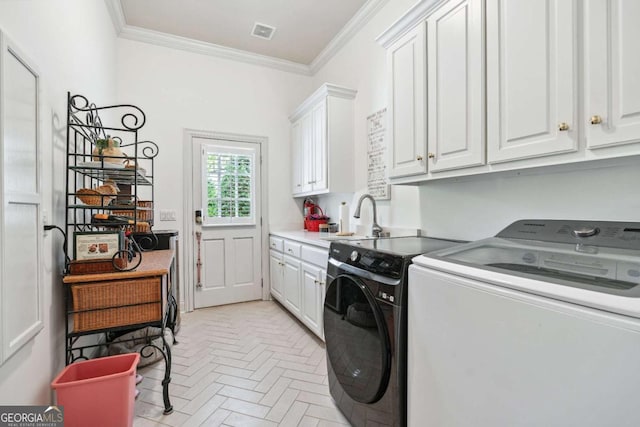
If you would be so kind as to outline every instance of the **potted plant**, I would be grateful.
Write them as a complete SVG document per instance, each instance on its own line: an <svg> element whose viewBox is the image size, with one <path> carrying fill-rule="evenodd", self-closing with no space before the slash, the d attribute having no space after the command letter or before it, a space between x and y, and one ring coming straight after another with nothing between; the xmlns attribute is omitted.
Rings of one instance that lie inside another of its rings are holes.
<svg viewBox="0 0 640 427"><path fill-rule="evenodd" d="M105 139L96 139L94 148L92 152L92 160L97 161L101 161L103 158L105 162L114 163L122 163L123 154L119 147L119 141L116 140L107 135Z"/></svg>

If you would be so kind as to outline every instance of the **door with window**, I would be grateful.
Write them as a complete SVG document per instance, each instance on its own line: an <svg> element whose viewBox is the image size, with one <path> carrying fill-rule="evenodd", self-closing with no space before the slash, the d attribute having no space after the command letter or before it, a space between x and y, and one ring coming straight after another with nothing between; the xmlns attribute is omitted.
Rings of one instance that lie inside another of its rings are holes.
<svg viewBox="0 0 640 427"><path fill-rule="evenodd" d="M200 137L195 137L193 155L194 211L202 211L202 225L198 231L202 235L194 240L196 288L194 302L198 308L262 299L261 221L261 186L260 179L261 155L259 143L230 141Z"/></svg>

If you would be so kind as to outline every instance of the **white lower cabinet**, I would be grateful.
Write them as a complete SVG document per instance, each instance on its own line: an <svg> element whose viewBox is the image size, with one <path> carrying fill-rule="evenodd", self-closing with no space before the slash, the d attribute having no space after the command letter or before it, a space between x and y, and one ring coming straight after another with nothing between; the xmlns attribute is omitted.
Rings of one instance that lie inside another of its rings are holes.
<svg viewBox="0 0 640 427"><path fill-rule="evenodd" d="M271 293L276 299L284 304L283 281L283 269L284 265L283 260L283 254L275 250L270 250L270 285Z"/></svg>
<svg viewBox="0 0 640 427"><path fill-rule="evenodd" d="M298 259L285 255L283 258L283 276L284 298L284 304L290 311L299 316L301 312L301 282L300 271L301 264Z"/></svg>
<svg viewBox="0 0 640 427"><path fill-rule="evenodd" d="M281 247L284 253L274 249L270 249L270 268L271 294L277 300L288 310L303 322L311 331L324 340L323 331L323 307L326 283L326 264L328 257L328 249L303 244L285 239ZM276 241L280 239L271 237L271 241Z"/></svg>
<svg viewBox="0 0 640 427"><path fill-rule="evenodd" d="M301 266L302 280L302 320L313 332L322 337L323 329L322 325L323 307L323 297L326 278L326 270L320 268L316 266L302 262Z"/></svg>

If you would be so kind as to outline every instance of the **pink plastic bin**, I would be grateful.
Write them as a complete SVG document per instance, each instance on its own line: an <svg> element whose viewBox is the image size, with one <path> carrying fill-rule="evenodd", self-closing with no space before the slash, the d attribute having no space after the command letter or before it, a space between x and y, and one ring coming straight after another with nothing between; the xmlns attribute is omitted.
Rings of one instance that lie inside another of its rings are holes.
<svg viewBox="0 0 640 427"><path fill-rule="evenodd" d="M77 362L65 367L53 381L51 385L56 392L57 398L57 404L64 407L65 427L83 427L90 426L95 427L132 426L134 413L136 367L140 357L138 353L131 353Z"/></svg>

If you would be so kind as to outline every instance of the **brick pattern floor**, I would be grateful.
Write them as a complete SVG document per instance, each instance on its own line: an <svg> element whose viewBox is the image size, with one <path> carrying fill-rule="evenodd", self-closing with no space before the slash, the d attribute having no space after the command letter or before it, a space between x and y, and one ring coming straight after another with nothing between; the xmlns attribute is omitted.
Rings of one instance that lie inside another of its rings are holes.
<svg viewBox="0 0 640 427"><path fill-rule="evenodd" d="M138 371L146 378L137 386L141 393L136 401L134 427L161 426L341 426L350 425L336 407L329 393L326 369L325 349L323 343L280 306L272 301L257 301L198 310L183 315L181 328L177 336L178 344L172 347L173 363L170 390L174 413L162 416L163 407L161 379L164 374L164 363L160 362Z"/></svg>

